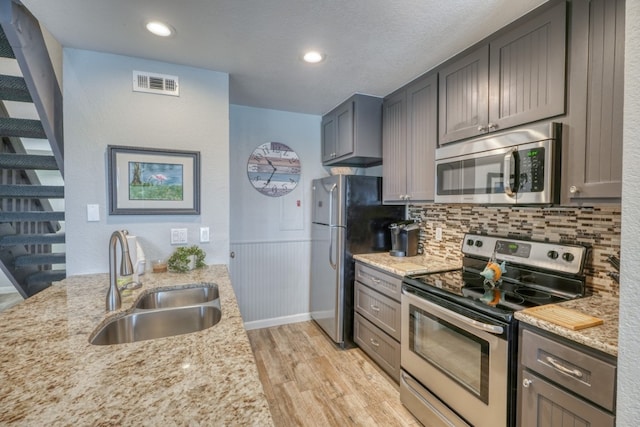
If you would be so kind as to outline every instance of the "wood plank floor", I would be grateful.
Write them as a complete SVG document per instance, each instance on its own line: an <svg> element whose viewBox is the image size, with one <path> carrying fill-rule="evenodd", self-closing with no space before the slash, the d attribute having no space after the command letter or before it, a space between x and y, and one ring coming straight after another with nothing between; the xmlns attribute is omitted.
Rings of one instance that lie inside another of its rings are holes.
<svg viewBox="0 0 640 427"><path fill-rule="evenodd" d="M259 373L275 424L279 427L294 426L420 426L419 422L401 404L397 385L370 360L359 348L342 350L335 346L312 321L247 331L255 355Z"/></svg>

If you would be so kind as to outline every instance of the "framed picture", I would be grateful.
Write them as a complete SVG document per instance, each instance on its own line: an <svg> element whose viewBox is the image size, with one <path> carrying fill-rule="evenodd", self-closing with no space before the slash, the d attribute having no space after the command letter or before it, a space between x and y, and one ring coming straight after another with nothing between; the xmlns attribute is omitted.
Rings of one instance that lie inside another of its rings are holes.
<svg viewBox="0 0 640 427"><path fill-rule="evenodd" d="M200 152L119 146L108 145L107 150L109 189L109 215L149 215L153 214L172 215L180 214L191 215L200 215Z"/></svg>

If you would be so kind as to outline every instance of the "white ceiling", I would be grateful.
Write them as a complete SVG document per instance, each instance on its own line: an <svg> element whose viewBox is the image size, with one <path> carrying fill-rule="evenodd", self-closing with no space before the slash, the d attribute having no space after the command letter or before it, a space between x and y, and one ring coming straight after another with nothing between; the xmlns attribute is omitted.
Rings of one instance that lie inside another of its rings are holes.
<svg viewBox="0 0 640 427"><path fill-rule="evenodd" d="M63 46L139 57L225 72L230 75L230 102L234 104L313 114L323 114L355 92L384 96L547 0L180 0L21 0ZM176 29L176 35L164 40L145 32L144 22L152 19L166 21ZM306 49L318 49L327 55L326 62L310 65L302 62L299 57Z"/></svg>

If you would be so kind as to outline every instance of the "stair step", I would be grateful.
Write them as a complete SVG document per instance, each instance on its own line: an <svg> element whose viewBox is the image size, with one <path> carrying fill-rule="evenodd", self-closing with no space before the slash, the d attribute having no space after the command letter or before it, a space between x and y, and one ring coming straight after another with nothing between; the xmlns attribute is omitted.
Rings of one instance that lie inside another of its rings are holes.
<svg viewBox="0 0 640 427"><path fill-rule="evenodd" d="M31 185L24 184L22 185L0 185L0 197L13 198L57 198L55 199L64 198L64 186L53 186Z"/></svg>
<svg viewBox="0 0 640 427"><path fill-rule="evenodd" d="M8 118L0 118L0 136L13 137L46 139L46 135L42 126L42 124L39 120Z"/></svg>
<svg viewBox="0 0 640 427"><path fill-rule="evenodd" d="M27 276L25 280L27 288L27 294L31 296L50 286L52 281L53 282L62 280L66 278L66 270L43 270Z"/></svg>
<svg viewBox="0 0 640 427"><path fill-rule="evenodd" d="M15 56L13 50L10 45L5 33L4 32L1 25L0 26L0 57L11 58L15 58Z"/></svg>
<svg viewBox="0 0 640 427"><path fill-rule="evenodd" d="M5 222L39 222L60 221L64 221L65 217L65 212L61 211L23 211L19 212L0 212L0 223Z"/></svg>
<svg viewBox="0 0 640 427"><path fill-rule="evenodd" d="M24 78L16 76L0 75L0 99L9 101L28 102L33 102L29 92Z"/></svg>
<svg viewBox="0 0 640 427"><path fill-rule="evenodd" d="M35 265L44 265L61 264L65 264L66 260L66 253L45 253L43 254L36 254L22 255L15 258L15 267L23 267Z"/></svg>
<svg viewBox="0 0 640 427"><path fill-rule="evenodd" d="M54 156L5 153L6 154L0 154L0 169L6 169L25 170L29 169L36 170L59 170Z"/></svg>
<svg viewBox="0 0 640 427"><path fill-rule="evenodd" d="M48 244L60 244L65 243L65 233L51 233L49 234L13 234L2 236L0 238L0 247L3 247L19 245Z"/></svg>

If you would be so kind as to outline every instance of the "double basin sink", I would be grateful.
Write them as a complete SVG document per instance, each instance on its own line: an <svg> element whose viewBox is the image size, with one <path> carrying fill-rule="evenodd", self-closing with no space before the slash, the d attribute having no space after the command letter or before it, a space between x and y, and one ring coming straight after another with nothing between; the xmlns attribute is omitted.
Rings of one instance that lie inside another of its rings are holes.
<svg viewBox="0 0 640 427"><path fill-rule="evenodd" d="M186 285L180 288L155 290L142 296L136 303L132 312L112 319L90 336L90 343L96 345L107 345L128 343L196 332L212 327L221 320L221 309L217 284L202 284Z"/></svg>

